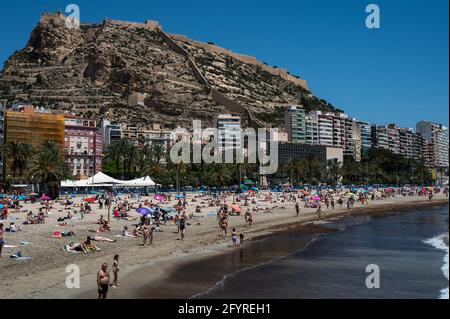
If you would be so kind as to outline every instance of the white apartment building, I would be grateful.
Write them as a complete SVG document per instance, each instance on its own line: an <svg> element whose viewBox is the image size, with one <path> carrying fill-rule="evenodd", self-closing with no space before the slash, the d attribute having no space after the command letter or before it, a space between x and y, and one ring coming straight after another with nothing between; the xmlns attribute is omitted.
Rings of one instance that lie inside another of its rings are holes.
<svg viewBox="0 0 450 319"><path fill-rule="evenodd" d="M389 136L387 128L384 126L375 126L373 128L375 139L374 138L375 142L374 145L376 148L389 149Z"/></svg>
<svg viewBox="0 0 450 319"><path fill-rule="evenodd" d="M341 113L336 114L332 113L326 113L319 111L313 111L307 116L306 123L307 128L306 133L306 139L308 144L316 144L333 147L339 147L343 149L344 156L354 156L355 142L353 138L353 119L345 114Z"/></svg>
<svg viewBox="0 0 450 319"><path fill-rule="evenodd" d="M394 124L390 124L386 127L386 131L388 135L388 142L389 150L395 154L400 154L400 139L399 128Z"/></svg>
<svg viewBox="0 0 450 319"><path fill-rule="evenodd" d="M241 149L241 116L234 114L222 114L218 116L216 123L217 122L219 150L220 151L232 149Z"/></svg>
<svg viewBox="0 0 450 319"><path fill-rule="evenodd" d="M439 168L449 168L449 159L448 155L449 149L449 141L448 128L441 124L433 123L429 121L421 121L416 124L416 132L421 134L427 141L430 145L430 153L434 154L429 159L430 163L428 164L432 167Z"/></svg>
<svg viewBox="0 0 450 319"><path fill-rule="evenodd" d="M312 116L306 116L306 143L312 145L319 145L320 143L319 136L318 121L318 117Z"/></svg>

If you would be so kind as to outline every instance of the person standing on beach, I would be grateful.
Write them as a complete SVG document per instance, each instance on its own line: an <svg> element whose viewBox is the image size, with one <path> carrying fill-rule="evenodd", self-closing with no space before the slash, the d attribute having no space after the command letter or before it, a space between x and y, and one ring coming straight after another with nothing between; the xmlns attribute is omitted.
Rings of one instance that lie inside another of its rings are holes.
<svg viewBox="0 0 450 319"><path fill-rule="evenodd" d="M235 228L233 228L232 233L231 235L233 248L237 247L237 233Z"/></svg>
<svg viewBox="0 0 450 319"><path fill-rule="evenodd" d="M298 217L300 212L300 208L298 202L295 203L296 216Z"/></svg>
<svg viewBox="0 0 450 319"><path fill-rule="evenodd" d="M319 204L317 208L317 211L316 212L318 216L318 220L322 219L321 218L321 212L322 208L320 204Z"/></svg>
<svg viewBox="0 0 450 319"><path fill-rule="evenodd" d="M108 271L107 270L108 265L105 263L103 263L97 275L97 279L98 293L99 294L98 299L107 299L107 296L110 279L110 275Z"/></svg>
<svg viewBox="0 0 450 319"><path fill-rule="evenodd" d="M144 247L147 243L147 241L150 241L149 245L151 245L150 234L149 223L150 222L146 221L143 227L143 245Z"/></svg>
<svg viewBox="0 0 450 319"><path fill-rule="evenodd" d="M227 236L227 232L228 222L226 216L223 216L221 220L220 226L222 231L222 235L226 237Z"/></svg>
<svg viewBox="0 0 450 319"><path fill-rule="evenodd" d="M185 232L186 228L186 224L185 217L182 217L179 221L180 238L183 242L184 240Z"/></svg>
<svg viewBox="0 0 450 319"><path fill-rule="evenodd" d="M240 243L239 241L240 246L244 246L245 239L245 235L242 233L241 232L239 236L240 238Z"/></svg>
<svg viewBox="0 0 450 319"><path fill-rule="evenodd" d="M333 210L335 209L335 205L334 198L332 198L331 201L331 206Z"/></svg>
<svg viewBox="0 0 450 319"><path fill-rule="evenodd" d="M248 208L245 214L245 218L247 227L251 227L252 223L253 223L252 216L249 209Z"/></svg>
<svg viewBox="0 0 450 319"><path fill-rule="evenodd" d="M3 236L4 232L3 227L3 223L0 223L0 257L1 257L3 245L4 245L4 240Z"/></svg>
<svg viewBox="0 0 450 319"><path fill-rule="evenodd" d="M121 284L118 284L118 272L120 271L119 262L119 255L115 255L114 257L113 264L113 273L114 277L112 286L115 288L119 286Z"/></svg>

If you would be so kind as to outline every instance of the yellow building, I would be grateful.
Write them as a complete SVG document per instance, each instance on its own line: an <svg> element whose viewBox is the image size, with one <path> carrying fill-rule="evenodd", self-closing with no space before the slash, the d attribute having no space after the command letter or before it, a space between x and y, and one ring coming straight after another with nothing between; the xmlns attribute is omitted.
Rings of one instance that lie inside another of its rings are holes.
<svg viewBox="0 0 450 319"><path fill-rule="evenodd" d="M45 141L54 141L60 144L62 153L64 154L64 138L65 134L64 127L64 116L46 113L35 112L33 107L29 106L18 112L16 111L5 111L5 124L4 128L5 134L4 143L14 142L19 143L29 144L33 146L34 150L38 150ZM5 173L4 177L11 176L10 163L6 157L4 166Z"/></svg>

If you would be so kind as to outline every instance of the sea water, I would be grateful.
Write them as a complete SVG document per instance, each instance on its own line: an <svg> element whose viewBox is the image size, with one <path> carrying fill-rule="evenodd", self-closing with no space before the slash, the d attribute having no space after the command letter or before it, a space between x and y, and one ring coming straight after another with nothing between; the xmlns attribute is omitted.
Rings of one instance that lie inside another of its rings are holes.
<svg viewBox="0 0 450 319"><path fill-rule="evenodd" d="M418 209L412 212L380 217L352 217L322 225L335 228L336 232L311 237L307 244L298 245L297 249L295 244L308 238L300 234L283 235L250 244L242 249L247 250L246 255L257 250L269 255L290 243L292 251L260 264L251 263L244 267L236 267L233 271L225 265L230 260L214 258L208 263L210 271L227 270L229 271L207 289L192 295L193 298L329 298L394 298L423 299L448 298L448 241L443 240L448 234L448 206L425 209ZM366 284L367 278L373 274L365 271L368 265L376 265L379 270L379 288L369 288ZM233 263L238 263L236 255L233 259Z"/></svg>

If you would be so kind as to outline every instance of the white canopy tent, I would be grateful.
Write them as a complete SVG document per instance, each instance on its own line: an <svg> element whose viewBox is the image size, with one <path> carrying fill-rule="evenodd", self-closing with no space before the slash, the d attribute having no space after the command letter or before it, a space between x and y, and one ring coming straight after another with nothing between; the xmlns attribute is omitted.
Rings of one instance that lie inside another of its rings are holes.
<svg viewBox="0 0 450 319"><path fill-rule="evenodd" d="M154 181L148 176L141 178L128 181L124 181L115 179L101 172L100 172L86 180L73 181L69 180L61 182L61 187L73 188L80 187L150 187L156 185Z"/></svg>
<svg viewBox="0 0 450 319"><path fill-rule="evenodd" d="M147 187L154 186L157 184L148 176L128 181L123 181L119 186L138 187Z"/></svg>

